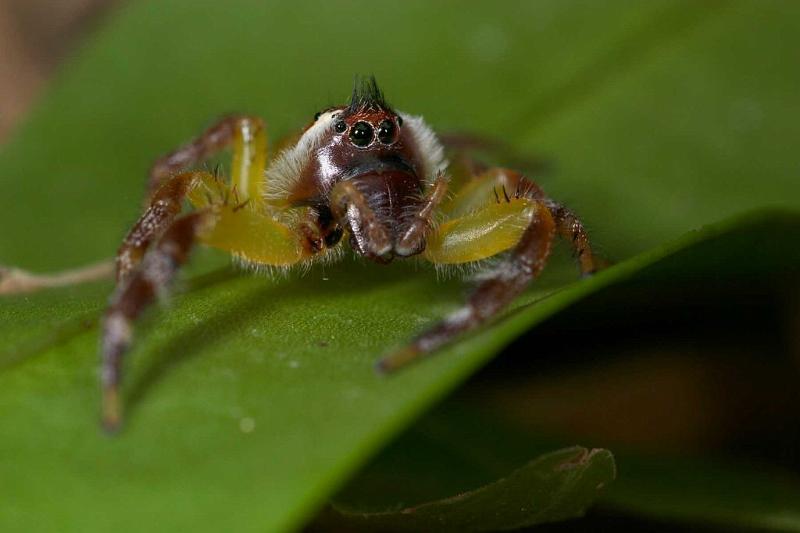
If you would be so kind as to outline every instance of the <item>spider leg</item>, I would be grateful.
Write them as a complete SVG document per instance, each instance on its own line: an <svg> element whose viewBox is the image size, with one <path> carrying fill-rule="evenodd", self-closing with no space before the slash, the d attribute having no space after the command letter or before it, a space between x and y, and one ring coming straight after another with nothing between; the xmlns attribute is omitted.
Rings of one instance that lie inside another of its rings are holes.
<svg viewBox="0 0 800 533"><path fill-rule="evenodd" d="M197 165L229 146L233 148L233 156L231 166L232 183L230 188L238 197L239 201L244 201L250 198L260 198L260 194L267 154L267 143L265 127L263 120L253 116L228 116L220 120L190 142L156 160L150 169L148 186L149 196L159 189L171 175Z"/></svg>
<svg viewBox="0 0 800 533"><path fill-rule="evenodd" d="M177 206L173 204L155 205L150 201L175 174L201 162L228 147L233 147L230 193L235 203L249 202L255 208L262 202L263 177L267 154L267 138L263 120L253 116L229 116L223 118L189 143L158 159L151 167L148 186L147 218L140 220L139 227L131 231L123 244L124 252L117 255L116 263L117 279L126 275L141 258L147 247L155 236L148 228L164 228L159 222L162 218L171 220L180 210L179 202ZM76 269L39 276L17 268L0 267L0 294L13 294L104 279L111 277L112 269L106 261ZM211 180L211 175L206 172L205 182ZM188 177L180 181L190 181ZM179 182L172 185L178 188Z"/></svg>
<svg viewBox="0 0 800 533"><path fill-rule="evenodd" d="M401 235L395 247L399 256L411 256L419 253L425 248L426 240L432 226L432 220L435 210L443 199L447 190L448 178L445 173L440 173L436 178L433 185L427 193L420 209L414 213L406 229Z"/></svg>
<svg viewBox="0 0 800 533"><path fill-rule="evenodd" d="M464 332L471 330L495 316L526 288L543 268L549 256L555 233L555 223L549 209L539 201L528 199L515 199L499 204L493 204L470 215L443 223L430 238L424 256L432 262L443 264L465 263L489 257L512 248L509 256L493 270L482 276L482 280L468 298L466 304L439 323L418 336L408 345L380 360L377 366L381 372L392 372L432 352Z"/></svg>
<svg viewBox="0 0 800 533"><path fill-rule="evenodd" d="M53 274L35 276L16 269L7 269L8 274L0 279L0 294L27 292L49 287L79 283L108 278L115 269L117 283L124 281L143 258L145 252L150 245L181 211L183 201L189 191L202 184L211 189L219 189L221 185L209 172L195 171L182 173L170 179L153 194L144 213L123 240L114 261L114 269L106 261L77 269Z"/></svg>
<svg viewBox="0 0 800 533"><path fill-rule="evenodd" d="M607 266L607 262L594 254L586 231L582 223L572 211L560 204L548 199L547 204L553 215L559 236L571 245L582 276L588 276Z"/></svg>
<svg viewBox="0 0 800 533"><path fill-rule="evenodd" d="M210 215L208 211L199 211L178 218L172 222L157 242L144 256L139 266L117 289L103 318L101 349L102 353L103 425L109 432L117 429L121 420L121 408L119 399L122 359L132 340L132 325L141 312L160 295L166 292L168 285L181 265L186 261L197 234L204 224L209 223Z"/></svg>
<svg viewBox="0 0 800 533"><path fill-rule="evenodd" d="M574 246L582 274L590 273L597 268L585 230L574 214L547 198L537 185L520 174L507 169L493 168L467 184L452 198L442 204L441 209L449 218L435 229L429 237L423 257L436 264L461 264L474 262L511 250L501 263L481 277L481 282L469 296L465 305L436 325L419 335L408 345L380 360L377 366L380 371L391 372L429 354L461 334L477 327L497 315L541 272L549 256L554 239L557 234L567 239Z"/></svg>
<svg viewBox="0 0 800 533"><path fill-rule="evenodd" d="M590 275L607 264L593 253L588 235L582 223L572 211L549 198L537 184L520 173L507 168L493 167L480 176L465 184L455 196L443 203L441 208L445 215L451 218L457 218L481 209L489 199L494 198L496 203L501 202L507 197L536 199L544 203L552 213L556 226L557 234L569 244L577 261L582 276Z"/></svg>
<svg viewBox="0 0 800 533"><path fill-rule="evenodd" d="M165 183L153 194L147 207L142 215L125 237L116 255L116 277L118 283L124 282L141 261L150 245L172 222L181 211L183 202L189 193L202 184L208 189L218 189L218 183L210 173L201 171L194 171L180 174L171 178Z"/></svg>
<svg viewBox="0 0 800 533"><path fill-rule="evenodd" d="M165 294L180 266L185 263L193 245L198 242L225 250L250 263L277 266L289 266L310 257L312 253L303 241L303 236L275 218L272 212L245 208L243 204L230 204L229 189L220 181L207 172L187 172L173 177L154 193L150 205L125 239L118 256L118 284L103 319L101 348L102 356L103 424L109 431L117 428L122 420L119 393L123 357L131 343L134 323L143 310L161 295ZM189 199L198 210L180 216L183 199Z"/></svg>

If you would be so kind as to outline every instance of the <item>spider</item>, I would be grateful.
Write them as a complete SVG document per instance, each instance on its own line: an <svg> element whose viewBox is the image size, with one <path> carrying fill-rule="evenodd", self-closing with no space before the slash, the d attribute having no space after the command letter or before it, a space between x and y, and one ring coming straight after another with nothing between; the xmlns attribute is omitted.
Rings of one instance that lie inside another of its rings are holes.
<svg viewBox="0 0 800 533"><path fill-rule="evenodd" d="M258 116L226 116L187 144L155 161L149 175L149 196L143 213L124 239L115 258L116 286L102 321L101 348L102 422L111 431L121 424L120 386L123 357L132 342L133 325L144 309L165 292L197 242L226 251L247 266L283 269L342 258L345 240L356 254L381 264L416 256L436 265L482 265L484 259L499 257L479 275L479 281L462 307L377 362L379 372L391 372L428 355L466 331L475 329L505 308L544 269L556 234L569 241L583 276L596 272L601 262L594 256L584 226L570 210L546 196L538 185L519 172L510 169L447 164L443 143L422 118L395 111L387 102L373 77L356 81L349 104L323 110L275 157L268 162L265 124ZM230 180L197 168L220 151L232 149Z"/></svg>

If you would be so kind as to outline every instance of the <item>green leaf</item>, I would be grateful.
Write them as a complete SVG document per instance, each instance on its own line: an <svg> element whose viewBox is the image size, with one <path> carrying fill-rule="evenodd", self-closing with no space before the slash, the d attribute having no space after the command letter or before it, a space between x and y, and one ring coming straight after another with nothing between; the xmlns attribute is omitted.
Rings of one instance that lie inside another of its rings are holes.
<svg viewBox="0 0 800 533"><path fill-rule="evenodd" d="M337 508L347 526L374 530L451 531L493 531L514 529L581 516L608 482L614 480L615 470L613 456L606 450L574 447L549 453L541 456L491 484L441 500L428 502L397 510L364 513Z"/></svg>
<svg viewBox="0 0 800 533"><path fill-rule="evenodd" d="M438 130L459 129L500 137L524 151L546 154L558 164L558 173L543 179L546 190L581 213L602 249L621 264L589 280L575 282L573 266L561 255L505 319L397 377L382 380L371 371L374 359L457 306L463 290L457 279L444 281L410 263L387 267L350 262L280 281L223 273L192 282L137 328L137 345L130 355L125 391L130 424L118 438L106 438L97 429L97 332L93 325L111 288L107 283L0 300L0 527L12 530L284 530L299 526L371 455L523 331L586 296L639 273L680 278L712 273L765 275L797 265L798 214L791 210L757 214L716 225L660 248L665 241L726 216L763 205L800 206L796 151L790 140L800 137L800 70L793 68L800 32L799 6L778 2L520 2L498 9L482 3L408 1L401 4L347 2L306 4L239 0L227 2L135 2L121 7L68 64L37 109L0 154L0 263L41 270L64 268L110 256L139 211L145 170L153 158L193 135L214 116L237 109L263 114L277 136L304 124L317 110L347 97L353 74L375 72L390 100L402 110L424 114ZM217 254L200 252L194 272L213 271L227 261ZM660 259L681 256L658 274Z"/></svg>
<svg viewBox="0 0 800 533"><path fill-rule="evenodd" d="M630 452L618 452L615 459L619 465L615 481L599 494L598 505L605 511L656 518L663 522L712 525L728 528L756 528L767 531L800 531L800 477L774 467L754 463L697 456L642 455ZM559 445L556 440L527 432L462 399L448 400L419 420L399 439L386 449L359 473L336 499L340 507L389 505L385 492L413 501L431 497L431 493L461 490L475 480L489 479L521 460L531 451ZM385 524L398 529L403 525L402 516L393 516L396 522ZM400 491L388 489L397 486L404 488ZM430 530L430 527L420 527L416 530Z"/></svg>

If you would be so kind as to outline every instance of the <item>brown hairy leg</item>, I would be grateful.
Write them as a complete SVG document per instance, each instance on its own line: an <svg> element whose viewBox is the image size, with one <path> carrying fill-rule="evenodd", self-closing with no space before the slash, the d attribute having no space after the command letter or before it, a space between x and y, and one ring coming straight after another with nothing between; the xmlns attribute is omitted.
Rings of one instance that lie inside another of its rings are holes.
<svg viewBox="0 0 800 533"><path fill-rule="evenodd" d="M482 223L491 230L481 237L479 231L470 234L468 247L461 244L458 253L428 255L429 261L442 262L441 257L458 255L475 260L474 253L483 257L490 256L501 237L501 220L493 218L486 218L484 214L489 205L495 204L499 208L523 201L535 207L535 215L521 234L509 256L495 269L482 277L482 281L469 297L466 305L429 330L416 337L410 344L379 361L378 370L385 372L394 371L430 353L465 332L473 329L495 316L525 289L544 267L556 235L565 239L572 248L582 275L590 275L606 265L592 253L588 236L582 223L571 211L550 199L537 184L520 173L506 168L490 168L466 182L454 196L443 203L442 210L450 219L443 224L442 232L455 231L459 221L472 221L470 228L477 231ZM465 241L463 236L454 242Z"/></svg>
<svg viewBox="0 0 800 533"><path fill-rule="evenodd" d="M215 178L207 172L196 171L183 173L173 177L159 188L152 196L146 209L139 219L123 240L115 258L117 283L124 282L140 262L153 241L163 232L181 211L183 202L190 190L194 188L200 181L208 185L215 184Z"/></svg>
<svg viewBox="0 0 800 533"><path fill-rule="evenodd" d="M421 252L425 246L425 240L432 226L433 217L435 210L439 205L445 196L447 190L448 178L446 174L440 173L427 193L421 207L413 216L408 227L397 243L396 249L399 255L404 256L410 256Z"/></svg>
<svg viewBox="0 0 800 533"><path fill-rule="evenodd" d="M249 262L266 265L286 266L300 262L315 254L304 241L304 236L276 219L273 213L259 208L249 208L258 202L231 203L233 192L222 180L206 172L193 171L180 174L171 178L155 192L149 205L123 241L118 254L118 283L103 319L101 351L102 358L103 424L108 430L115 430L121 423L121 407L119 393L123 357L131 343L134 323L141 313L160 296L165 294L178 270L187 260L193 245L198 242L225 250ZM184 199L194 206L195 211L181 215Z"/></svg>
<svg viewBox="0 0 800 533"><path fill-rule="evenodd" d="M131 344L133 323L147 306L164 293L180 266L185 263L198 234L212 218L210 212L205 210L191 213L171 221L154 246L146 252L138 266L123 279L112 296L111 301L103 319L101 348L102 354L102 364L101 379L103 391L103 403L102 422L107 431L115 431L121 422L121 406L119 398L119 389L123 355Z"/></svg>
<svg viewBox="0 0 800 533"><path fill-rule="evenodd" d="M558 234L563 239L569 243L572 248L582 276L588 276L607 266L607 262L594 254L586 231L582 223L575 214L565 207L547 198L546 204L553 214Z"/></svg>
<svg viewBox="0 0 800 533"><path fill-rule="evenodd" d="M263 159L266 155L266 137L264 121L259 117L243 115L225 116L190 142L156 160L149 171L148 196L152 195L171 175L203 162L223 150L233 145L235 149L232 170L234 176L240 175L243 182L249 174L254 174L253 178L259 178L264 165ZM245 189L237 192L246 200L253 179L239 188Z"/></svg>
<svg viewBox="0 0 800 533"><path fill-rule="evenodd" d="M263 120L254 116L241 115L224 117L192 141L157 160L152 166L149 174L147 204L149 210L148 219L141 219L137 233L131 232L123 245L124 250L116 258L117 279L126 275L139 260L149 244L156 235L149 228L162 228L161 218L169 219L177 214L172 205L152 206L149 200L176 173L198 164L229 147L233 147L233 159L231 165L233 183L231 189L236 201L244 201L253 196L259 197L262 176L266 158L266 132ZM40 275L16 268L0 266L0 295L30 292L53 287L70 285L111 278L114 269L109 261L104 261L67 271Z"/></svg>
<svg viewBox="0 0 800 533"><path fill-rule="evenodd" d="M382 372L392 372L432 352L465 332L473 329L495 316L523 291L527 286L543 269L550 253L556 229L556 225L551 213L545 206L540 204L535 216L508 258L486 276L469 297L465 305L438 324L418 336L407 346L378 361L377 369Z"/></svg>
<svg viewBox="0 0 800 533"><path fill-rule="evenodd" d="M181 211L182 203L187 193L198 181L213 182L213 178L208 172L189 172L175 176L156 191L144 213L127 235L118 251L114 262L106 261L67 271L48 275L34 275L18 269L0 269L0 294L7 294L29 292L51 287L68 285L109 278L116 270L116 279L118 283L123 282L139 263L150 245Z"/></svg>
<svg viewBox="0 0 800 533"><path fill-rule="evenodd" d="M210 193L222 184L207 172L187 172L173 177L156 191L147 208L125 238L117 254L117 286L103 319L101 350L102 354L103 424L109 430L114 430L120 423L120 405L118 392L122 357L132 339L132 324L141 313L159 294L164 294L178 267L184 263L199 231L212 217L210 210L203 210L179 217L183 202L194 189L203 184Z"/></svg>
<svg viewBox="0 0 800 533"><path fill-rule="evenodd" d="M486 201L485 197L488 191L495 195L497 201L523 197L540 201L550 210L556 225L556 233L567 242L572 249L582 276L591 275L609 264L594 254L584 225L572 211L548 197L536 183L521 173L507 168L492 167L465 184L453 199L443 204L443 210L447 213L463 213L474 209Z"/></svg>

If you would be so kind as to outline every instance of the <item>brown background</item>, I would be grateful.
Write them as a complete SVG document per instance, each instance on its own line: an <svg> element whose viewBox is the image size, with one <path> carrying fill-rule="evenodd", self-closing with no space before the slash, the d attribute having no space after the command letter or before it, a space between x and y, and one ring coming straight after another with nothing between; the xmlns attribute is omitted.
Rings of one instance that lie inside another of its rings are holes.
<svg viewBox="0 0 800 533"><path fill-rule="evenodd" d="M113 4L118 4L120 0L0 0L0 142L4 141L42 90L45 83L54 73L58 65L79 43L81 35L91 31Z"/></svg>

